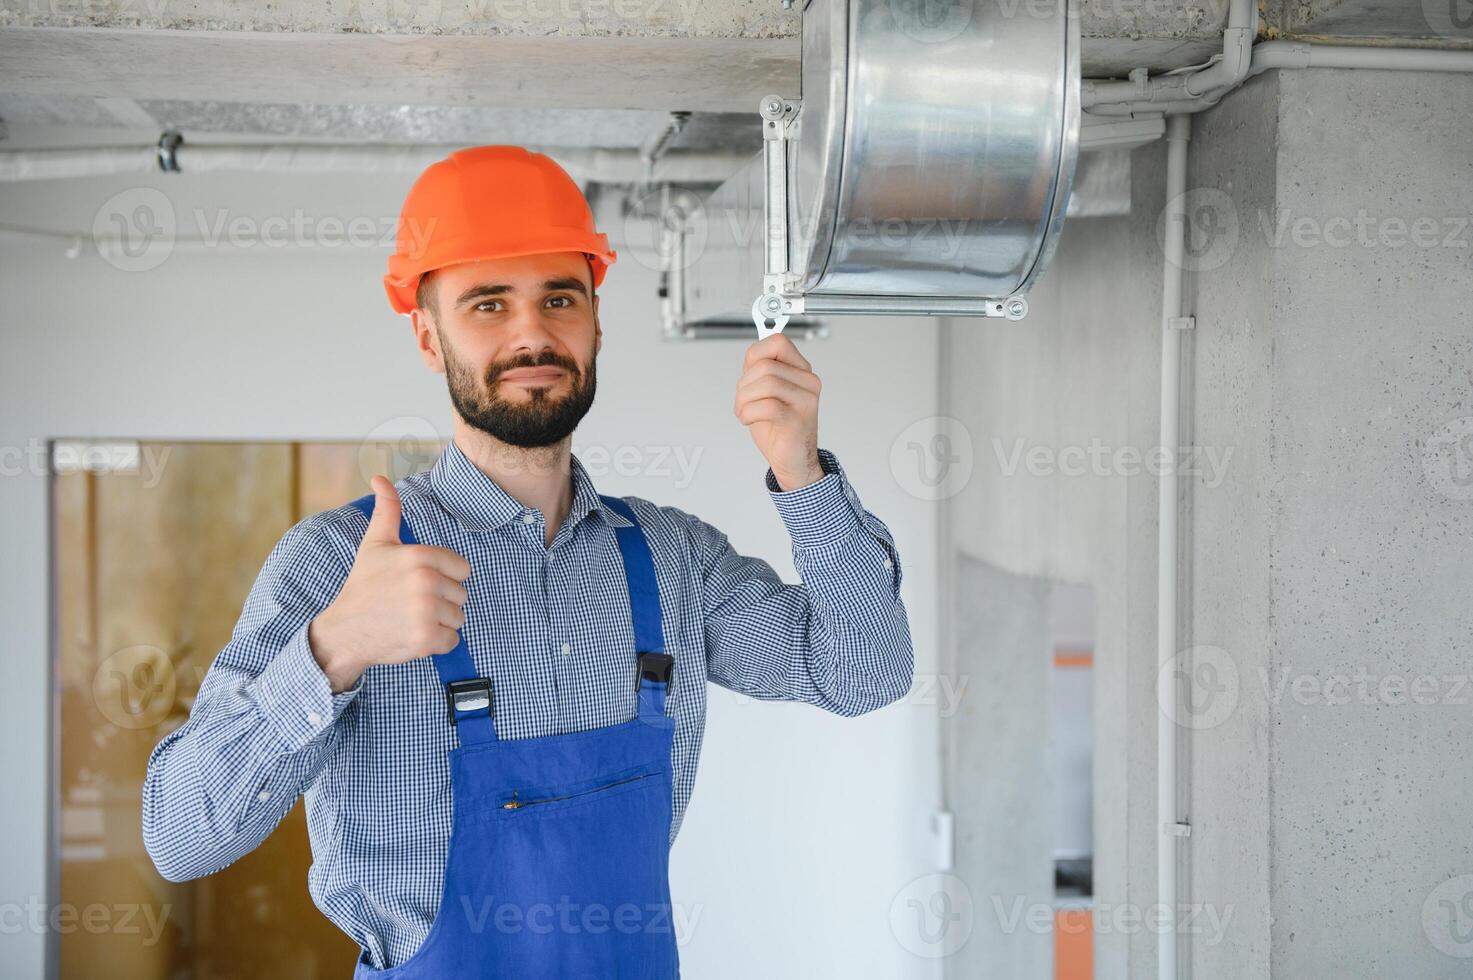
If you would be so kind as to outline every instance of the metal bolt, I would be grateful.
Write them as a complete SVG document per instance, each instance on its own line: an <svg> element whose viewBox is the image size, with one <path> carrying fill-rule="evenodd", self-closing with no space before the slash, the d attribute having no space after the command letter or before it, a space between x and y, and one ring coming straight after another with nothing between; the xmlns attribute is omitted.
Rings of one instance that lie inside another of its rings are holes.
<svg viewBox="0 0 1473 980"><path fill-rule="evenodd" d="M1013 299L1008 304L1008 315L1015 317L1022 317L1026 311L1026 306L1021 300Z"/></svg>
<svg viewBox="0 0 1473 980"><path fill-rule="evenodd" d="M775 100L767 103L767 111L771 114L775 115L780 114L783 110L783 106L781 102Z"/></svg>
<svg viewBox="0 0 1473 980"><path fill-rule="evenodd" d="M780 310L782 305L781 301L777 296L772 296L767 298L764 304L765 308L771 312L776 312Z"/></svg>

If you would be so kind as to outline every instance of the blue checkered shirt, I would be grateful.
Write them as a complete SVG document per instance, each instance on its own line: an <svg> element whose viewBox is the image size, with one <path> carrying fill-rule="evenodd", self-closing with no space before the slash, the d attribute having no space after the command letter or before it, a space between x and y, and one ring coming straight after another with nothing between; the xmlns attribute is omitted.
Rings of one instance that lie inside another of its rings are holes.
<svg viewBox="0 0 1473 980"><path fill-rule="evenodd" d="M315 903L382 968L406 961L424 941L438 909L452 823L452 798L447 753L456 744L441 683L430 659L370 667L350 690L334 695L309 646L307 625L338 595L368 522L348 504L304 518L285 533L264 563L228 644L212 662L185 723L162 739L150 757L142 797L143 842L160 873L172 882L198 878L227 866L261 844L304 793L313 862L307 879ZM666 710L675 718L673 842L694 784L705 719L708 680L755 698L804 702L850 717L896 701L911 687L913 660L897 550L886 526L862 507L832 452L818 451L826 476L807 486L783 493L769 468L765 484L789 533L802 584L785 584L766 561L736 553L723 533L683 510L628 496L653 553L663 613L665 650L677 661ZM398 481L404 515L422 543L451 548L471 563L464 635L477 669L494 684L498 736L516 740L614 725L635 717L634 644L627 587L614 528L629 523L601 501L583 464L572 456L572 510L548 548L543 513L519 504L450 442L432 468Z"/></svg>

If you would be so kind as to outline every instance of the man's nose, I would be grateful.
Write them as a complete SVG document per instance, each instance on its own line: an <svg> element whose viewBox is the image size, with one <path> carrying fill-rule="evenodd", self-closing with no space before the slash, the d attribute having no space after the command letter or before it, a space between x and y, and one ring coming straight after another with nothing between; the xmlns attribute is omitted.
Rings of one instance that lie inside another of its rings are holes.
<svg viewBox="0 0 1473 980"><path fill-rule="evenodd" d="M523 308L516 313L509 325L508 347L511 351L537 354L554 346L555 338L540 309L531 309Z"/></svg>

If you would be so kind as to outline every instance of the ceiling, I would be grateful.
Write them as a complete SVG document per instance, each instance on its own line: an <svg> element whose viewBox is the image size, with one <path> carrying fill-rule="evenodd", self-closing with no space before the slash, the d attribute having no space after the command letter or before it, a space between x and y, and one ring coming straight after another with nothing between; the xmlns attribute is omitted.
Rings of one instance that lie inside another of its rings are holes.
<svg viewBox="0 0 1473 980"><path fill-rule="evenodd" d="M31 0L0 0L0 146L32 146L148 138L171 126L193 138L410 143L512 142L548 147L640 148L664 131L673 109L691 114L668 148L754 153L760 148L755 109L762 94L798 95L799 14L775 0L464 0L384 0L368 4L332 0L113 0L107 3L38 4ZM1085 76L1110 78L1140 66L1159 71L1199 64L1218 51L1228 0L1073 0L1079 3ZM1459 26L1453 0L1422 0L1391 5L1373 0L1262 0L1260 36L1346 43L1473 48L1473 26ZM895 6L946 4L957 0L885 0ZM1043 0L959 0L1024 4Z"/></svg>

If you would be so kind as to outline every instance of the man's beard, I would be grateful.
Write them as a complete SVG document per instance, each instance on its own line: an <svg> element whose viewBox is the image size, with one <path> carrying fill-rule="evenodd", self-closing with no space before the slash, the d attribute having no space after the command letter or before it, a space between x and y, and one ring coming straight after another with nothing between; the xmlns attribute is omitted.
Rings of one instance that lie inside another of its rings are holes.
<svg viewBox="0 0 1473 980"><path fill-rule="evenodd" d="M591 354L586 375L572 360L552 351L545 351L539 356L527 354L489 368L484 382L478 381L471 367L459 359L437 327L446 366L447 382L452 403L466 423L510 445L525 448L537 448L556 444L573 432L592 405L596 388L596 356ZM496 394L496 381L504 371L553 365L564 369L571 379L572 391L559 399L548 390L554 385L527 388L529 399L524 403L512 403Z"/></svg>

